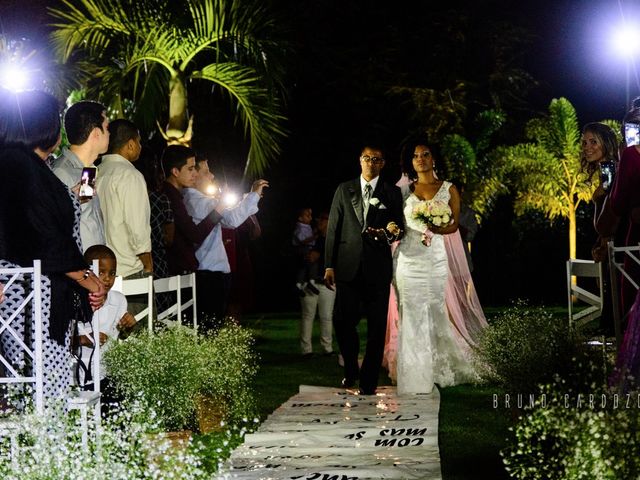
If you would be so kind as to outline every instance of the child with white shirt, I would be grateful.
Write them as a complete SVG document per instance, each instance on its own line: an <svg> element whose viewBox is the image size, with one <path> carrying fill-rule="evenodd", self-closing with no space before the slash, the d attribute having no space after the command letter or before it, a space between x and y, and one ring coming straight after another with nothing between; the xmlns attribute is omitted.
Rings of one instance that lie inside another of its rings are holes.
<svg viewBox="0 0 640 480"><path fill-rule="evenodd" d="M99 272L99 278L105 285L108 293L104 305L94 312L94 318L99 326L99 337L101 354L108 349L109 345L108 341L117 339L121 332L130 330L137 322L132 314L127 311L127 300L122 293L110 290L113 286L116 276L117 261L114 252L105 245L95 245L86 250L84 257L90 265L94 260L98 260ZM92 325L88 323L78 323L78 342L80 346L80 359L78 371L78 383L88 390L93 388L92 370L93 344ZM104 366L100 364L100 379L103 396L108 398L109 394L108 380L105 373Z"/></svg>

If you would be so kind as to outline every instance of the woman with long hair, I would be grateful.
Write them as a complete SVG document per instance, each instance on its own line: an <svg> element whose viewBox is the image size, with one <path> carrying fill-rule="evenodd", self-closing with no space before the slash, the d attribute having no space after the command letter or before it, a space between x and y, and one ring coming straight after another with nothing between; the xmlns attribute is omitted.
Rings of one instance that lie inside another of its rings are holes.
<svg viewBox="0 0 640 480"><path fill-rule="evenodd" d="M393 318L396 302L390 301L389 330L398 325L396 362L393 358L393 331L389 332L390 340L387 345L386 356L391 378L395 367L399 394L431 392L435 383L443 387L471 381L476 378L470 360L470 346L486 323L474 291L475 302L459 301L467 297L470 278L466 257L458 229L460 198L458 191L450 182L440 180L435 173L435 164L439 158L437 146L424 139L416 139L405 146L403 153L403 168L409 182L401 186L404 201L405 235L394 252L394 294L397 299L397 319ZM428 224L420 220L420 212L436 208L445 210L444 221L434 217ZM480 312L471 318L470 311L477 308ZM466 275L460 273L466 269Z"/></svg>

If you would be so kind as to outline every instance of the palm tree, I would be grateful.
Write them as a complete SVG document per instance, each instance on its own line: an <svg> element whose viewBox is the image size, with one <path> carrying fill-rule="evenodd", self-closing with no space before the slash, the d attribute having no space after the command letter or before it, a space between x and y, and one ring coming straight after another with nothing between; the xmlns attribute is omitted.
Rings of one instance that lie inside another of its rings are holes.
<svg viewBox="0 0 640 480"><path fill-rule="evenodd" d="M85 74L83 79L89 96L100 99L111 107L113 116L122 117L128 105L135 104L135 118L148 127L153 120L168 112L168 122L163 134L168 143L191 143L191 120L188 114L188 88L191 83L206 81L230 99L237 119L250 140L250 149L245 170L258 176L280 152L280 143L286 134L283 124L286 119L281 112L282 68L279 61L281 46L273 38L276 27L276 16L260 2L243 0L177 0L170 2L155 0L61 0L64 7L49 9L56 21L52 38L58 55L62 61L72 63ZM169 98L168 109L166 103L157 99Z"/></svg>
<svg viewBox="0 0 640 480"><path fill-rule="evenodd" d="M509 179L509 183L516 196L515 201L516 213L520 214L529 209L537 210L543 213L551 220L561 217L569 220L569 248L570 258L576 258L576 213L582 202L589 202L597 185L587 181L587 174L581 171L580 162L580 142L581 136L574 107L566 98L552 99L548 115L529 121L526 128L526 135L530 142L496 149L492 154L493 161L502 165Z"/></svg>

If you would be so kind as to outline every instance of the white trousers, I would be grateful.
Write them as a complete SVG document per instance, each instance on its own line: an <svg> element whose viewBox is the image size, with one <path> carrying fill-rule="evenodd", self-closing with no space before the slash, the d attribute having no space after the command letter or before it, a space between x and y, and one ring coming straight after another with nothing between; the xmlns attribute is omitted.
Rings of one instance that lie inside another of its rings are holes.
<svg viewBox="0 0 640 480"><path fill-rule="evenodd" d="M323 353L328 353L332 352L332 324L333 310L335 299L335 290L331 290L322 284L316 283L315 285L320 292L317 296L308 293L300 299L302 315L300 326L300 346L302 354L312 353L312 340L313 322L316 316L316 310L320 321L320 341Z"/></svg>

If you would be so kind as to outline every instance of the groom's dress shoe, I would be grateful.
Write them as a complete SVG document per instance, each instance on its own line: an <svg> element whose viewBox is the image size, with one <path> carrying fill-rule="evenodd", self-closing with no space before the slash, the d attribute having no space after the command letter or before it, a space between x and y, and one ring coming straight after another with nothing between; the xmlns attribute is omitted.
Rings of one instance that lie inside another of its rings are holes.
<svg viewBox="0 0 640 480"><path fill-rule="evenodd" d="M354 387L356 383L355 379L342 378L341 385L344 388L352 388Z"/></svg>

